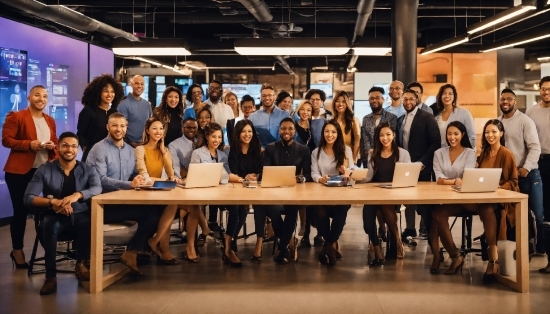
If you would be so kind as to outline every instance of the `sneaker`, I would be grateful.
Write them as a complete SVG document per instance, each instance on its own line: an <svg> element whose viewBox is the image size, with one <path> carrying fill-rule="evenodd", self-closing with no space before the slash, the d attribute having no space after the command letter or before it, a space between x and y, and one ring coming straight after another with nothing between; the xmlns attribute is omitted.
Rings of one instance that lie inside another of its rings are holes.
<svg viewBox="0 0 550 314"><path fill-rule="evenodd" d="M407 239L405 238L410 237L414 238L417 237L417 233L415 229L409 229L407 228L402 232L401 237L403 239Z"/></svg>
<svg viewBox="0 0 550 314"><path fill-rule="evenodd" d="M423 228L419 229L419 237L422 239L427 239L428 237L428 233L426 228Z"/></svg>

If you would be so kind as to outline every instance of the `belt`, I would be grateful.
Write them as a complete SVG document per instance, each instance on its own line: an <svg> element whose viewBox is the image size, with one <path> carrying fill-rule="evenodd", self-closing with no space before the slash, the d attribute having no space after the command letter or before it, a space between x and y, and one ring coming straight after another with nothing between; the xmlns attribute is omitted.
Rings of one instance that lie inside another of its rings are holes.
<svg viewBox="0 0 550 314"><path fill-rule="evenodd" d="M541 154L540 156L540 160L549 159L550 159L550 154Z"/></svg>

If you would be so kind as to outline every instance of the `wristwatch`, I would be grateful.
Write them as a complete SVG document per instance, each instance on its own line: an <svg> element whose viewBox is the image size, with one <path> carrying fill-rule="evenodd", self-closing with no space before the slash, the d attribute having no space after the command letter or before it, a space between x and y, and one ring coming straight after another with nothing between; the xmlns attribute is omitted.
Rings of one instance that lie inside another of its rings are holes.
<svg viewBox="0 0 550 314"><path fill-rule="evenodd" d="M52 205L53 195L47 195L48 201L48 207L49 209L53 209Z"/></svg>

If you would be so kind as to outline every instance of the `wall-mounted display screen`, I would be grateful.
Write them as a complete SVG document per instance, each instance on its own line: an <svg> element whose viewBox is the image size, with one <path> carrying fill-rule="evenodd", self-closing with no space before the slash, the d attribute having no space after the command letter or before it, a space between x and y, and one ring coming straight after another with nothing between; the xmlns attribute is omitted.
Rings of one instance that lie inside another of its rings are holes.
<svg viewBox="0 0 550 314"><path fill-rule="evenodd" d="M17 111L27 107L27 52L23 50L3 47L0 47L0 123L3 124L6 116L9 111Z"/></svg>
<svg viewBox="0 0 550 314"><path fill-rule="evenodd" d="M324 91L326 95L326 98L332 98L333 94L333 84L325 83L327 84L310 84L310 89L319 89Z"/></svg>

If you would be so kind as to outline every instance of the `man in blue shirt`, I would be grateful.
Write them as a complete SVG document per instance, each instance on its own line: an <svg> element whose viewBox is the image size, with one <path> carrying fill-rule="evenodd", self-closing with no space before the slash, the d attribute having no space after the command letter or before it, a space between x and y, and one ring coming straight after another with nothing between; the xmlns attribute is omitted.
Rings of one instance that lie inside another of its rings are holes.
<svg viewBox="0 0 550 314"><path fill-rule="evenodd" d="M261 142L262 147L266 147L267 144L277 141L279 138L279 123L285 118L290 116L286 111L280 109L274 104L275 96L274 88L268 84L263 84L261 88L261 97L262 107L257 111L250 115L249 120L253 123Z"/></svg>
<svg viewBox="0 0 550 314"><path fill-rule="evenodd" d="M136 75L131 79L130 84L132 87L132 93L129 93L127 97L121 102L116 110L124 115L128 122L128 127L125 139L126 142L135 148L141 143L145 123L152 114L151 104L146 100L141 97L145 85L143 76Z"/></svg>
<svg viewBox="0 0 550 314"><path fill-rule="evenodd" d="M36 171L25 192L24 201L26 206L47 207L43 214L44 218L40 225L42 230L42 243L45 254L46 279L40 291L40 295L47 295L55 292L57 287L56 274L56 252L58 237L63 234L71 234L77 251L78 259L75 265L75 272L80 281L90 281L90 274L84 263L90 256L90 245L91 225L89 208L87 202L91 197L101 193L101 184L97 173L94 168L82 162L76 160L79 144L77 135L71 132L65 132L60 135L58 147L59 159L41 165Z"/></svg>
<svg viewBox="0 0 550 314"><path fill-rule="evenodd" d="M389 95L391 99L391 102L389 106L385 108L385 110L395 115L399 118L404 115L406 111L403 105L402 96L403 98L404 85L401 81L395 80L390 84L389 91Z"/></svg>
<svg viewBox="0 0 550 314"><path fill-rule="evenodd" d="M116 112L110 115L107 123L108 136L93 146L88 156L87 163L95 168L99 176L104 193L119 190L133 189L145 183L143 176L139 175L136 168L136 161L134 149L123 141L127 127L127 121L121 113ZM142 274L137 265L137 252L149 250L147 241L155 231L164 206L134 205L105 205L104 221L106 224L131 220L138 222L138 228L134 236L127 245L127 251L122 254L120 261L128 267L132 273Z"/></svg>

